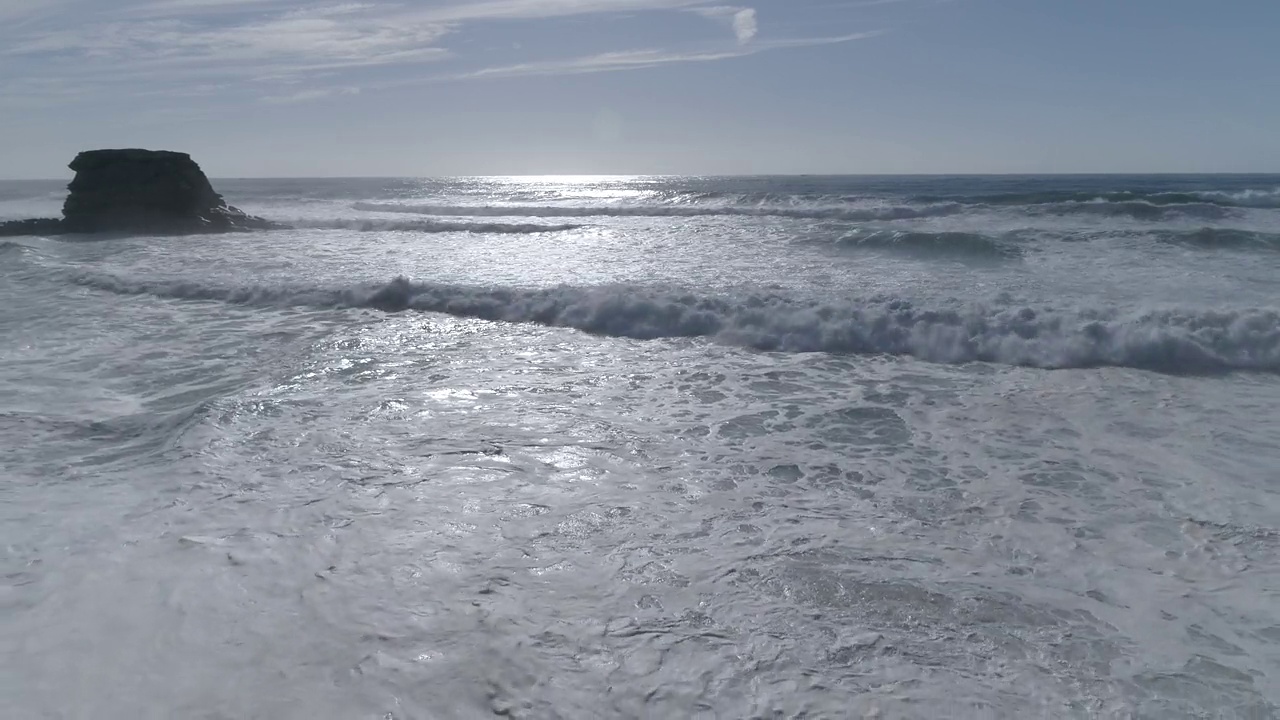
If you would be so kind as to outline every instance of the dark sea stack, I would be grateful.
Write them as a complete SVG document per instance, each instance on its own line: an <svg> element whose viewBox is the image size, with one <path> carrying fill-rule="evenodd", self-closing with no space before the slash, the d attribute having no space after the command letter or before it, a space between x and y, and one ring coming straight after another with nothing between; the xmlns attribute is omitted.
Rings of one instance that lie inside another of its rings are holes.
<svg viewBox="0 0 1280 720"><path fill-rule="evenodd" d="M272 223L246 214L226 204L195 161L186 153L132 149L82 151L69 166L76 173L63 208L65 232L80 233L118 232L176 234L211 233L272 228Z"/></svg>
<svg viewBox="0 0 1280 720"><path fill-rule="evenodd" d="M0 222L0 237L30 235L53 235L75 233L190 234L276 229L284 226L245 213L225 203L195 161L186 153L135 149L85 151L79 154L69 166L77 174L69 186L62 219L37 219Z"/></svg>

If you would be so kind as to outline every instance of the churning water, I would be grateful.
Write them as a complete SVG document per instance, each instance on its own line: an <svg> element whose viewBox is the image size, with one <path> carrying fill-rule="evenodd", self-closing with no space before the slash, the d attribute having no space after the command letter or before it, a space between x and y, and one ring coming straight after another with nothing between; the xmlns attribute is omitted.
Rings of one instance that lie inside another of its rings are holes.
<svg viewBox="0 0 1280 720"><path fill-rule="evenodd" d="M296 229L212 237L17 238L0 245L0 524L5 716L17 718L412 718L1275 717L1280 709L1280 177L1005 178L566 178L232 181L215 183L233 204ZM63 193L56 183L0 183L0 219L55 214Z"/></svg>

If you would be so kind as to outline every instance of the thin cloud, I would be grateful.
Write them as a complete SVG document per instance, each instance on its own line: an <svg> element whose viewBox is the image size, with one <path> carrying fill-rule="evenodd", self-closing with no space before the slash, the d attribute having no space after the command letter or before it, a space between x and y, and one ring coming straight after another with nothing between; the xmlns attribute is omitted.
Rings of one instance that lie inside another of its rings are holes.
<svg viewBox="0 0 1280 720"><path fill-rule="evenodd" d="M567 75L651 68L669 64L726 60L775 50L837 44L866 39L880 35L885 31L871 31L839 36L777 40L723 51L689 52L684 53L653 49L608 53L561 60L544 61L483 69L457 76L452 79L470 79L501 78L534 75Z"/></svg>
<svg viewBox="0 0 1280 720"><path fill-rule="evenodd" d="M58 105L74 100L85 93L86 87L81 83L58 79L40 79L28 77L20 77L0 82L0 116L5 111L16 111L40 108Z"/></svg>
<svg viewBox="0 0 1280 720"><path fill-rule="evenodd" d="M304 90L289 94L276 96L270 96L262 98L262 102L269 104L294 104L315 101L335 97L357 95L361 92L358 87L336 87L334 88L320 88Z"/></svg>
<svg viewBox="0 0 1280 720"><path fill-rule="evenodd" d="M18 30L23 30L30 25L39 21L64 9L67 0L0 0L0 37L16 34Z"/></svg>
<svg viewBox="0 0 1280 720"><path fill-rule="evenodd" d="M746 7L726 6L693 7L689 11L709 19L726 23L731 27L740 44L745 44L754 39L758 32L758 23L755 9Z"/></svg>
<svg viewBox="0 0 1280 720"><path fill-rule="evenodd" d="M51 3L49 0L0 0L0 17L5 19L16 18L37 13L48 8Z"/></svg>
<svg viewBox="0 0 1280 720"><path fill-rule="evenodd" d="M113 21L81 24L26 36L0 51L1 55L38 57L42 71L59 70L91 74L111 64L122 71L165 63L178 77L185 67L220 68L229 73L244 71L267 76L287 71L417 63L449 56L437 43L465 23L628 11L676 9L706 0L487 0L430 7L392 3L350 2L344 4L299 6L297 0L162 0L133 6ZM32 0L0 0L0 9L32 6ZM205 17L214 12L232 13L232 22Z"/></svg>
<svg viewBox="0 0 1280 720"><path fill-rule="evenodd" d="M127 15L143 17L174 17L178 16L257 11L282 7L292 4L290 0L162 0L158 2L148 2L124 9Z"/></svg>
<svg viewBox="0 0 1280 720"><path fill-rule="evenodd" d="M460 22L480 20L528 19L562 17L580 15L675 9L703 4L707 0L480 0L419 11L416 15L438 22Z"/></svg>
<svg viewBox="0 0 1280 720"><path fill-rule="evenodd" d="M708 0L480 0L440 4L424 7L400 3L382 3L382 7L395 11L398 16L430 22L457 22L565 17L579 15L675 9L703 4ZM299 0L160 0L131 7L128 12L137 15L161 17L176 17L192 14L208 14L294 7L299 6Z"/></svg>
<svg viewBox="0 0 1280 720"><path fill-rule="evenodd" d="M328 0L124 0L125 5L78 14L65 11L73 0L0 0L0 14L40 17L39 30L12 34L0 48L0 63L21 69L22 76L61 87L84 88L81 98L130 92L170 96L194 85L223 88L228 99L256 98L265 103L300 102L351 95L351 87L390 87L433 81L523 75L579 74L728 59L782 48L839 43L871 36L867 33L836 37L761 42L755 8L697 0L434 0ZM592 15L690 11L724 25L734 33L737 46L684 51L655 49L611 52L563 60L527 62L485 68L483 57L458 57L442 43L478 24L505 23L533 26L531 21ZM445 59L471 63L449 74L422 75L412 67ZM31 85L0 87L11 98L23 94L41 95Z"/></svg>
<svg viewBox="0 0 1280 720"><path fill-rule="evenodd" d="M92 60L96 64L115 64L122 68L162 64L179 71L185 65L215 66L233 71L239 69L261 74L276 65L329 68L415 62L439 58L444 51L432 45L450 30L446 25L408 22L361 13L361 5L340 7L291 13L238 24L212 27L195 25L179 20L151 20L140 22L112 23L75 30L48 33L15 45L4 54Z"/></svg>
<svg viewBox="0 0 1280 720"><path fill-rule="evenodd" d="M858 2L850 2L828 3L815 6L816 8L827 9L848 9L886 5L899 4L910 2L925 2L929 0L861 0ZM933 2L946 2L950 0L933 0Z"/></svg>

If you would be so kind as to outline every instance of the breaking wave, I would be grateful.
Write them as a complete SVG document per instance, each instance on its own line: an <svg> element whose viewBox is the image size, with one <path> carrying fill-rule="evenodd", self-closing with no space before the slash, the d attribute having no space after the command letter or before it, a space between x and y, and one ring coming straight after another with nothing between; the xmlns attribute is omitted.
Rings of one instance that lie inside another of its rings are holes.
<svg viewBox="0 0 1280 720"><path fill-rule="evenodd" d="M1227 191L1206 191L1195 194L1209 201L1240 207L1265 208L1280 208L1280 187L1265 189L1249 189L1231 192Z"/></svg>
<svg viewBox="0 0 1280 720"><path fill-rule="evenodd" d="M288 223L292 228L315 229L350 230L361 232L467 233L488 234L526 234L549 233L580 229L584 226L580 224L488 223L474 223L421 220L344 219L339 220L301 221Z"/></svg>
<svg viewBox="0 0 1280 720"><path fill-rule="evenodd" d="M196 281L141 281L100 274L72 275L74 283L112 293L254 305L374 309L387 312L422 311L495 321L573 328L589 333L646 340L662 338L705 338L764 351L902 355L941 363L987 362L1043 368L1128 367L1171 373L1208 373L1241 370L1280 372L1280 312L1271 309L1195 310L1042 309L975 304L927 309L905 299L882 297L831 304L770 295L705 296L653 288L621 286L526 289L419 283L401 277L384 284L335 288L274 285L219 286Z"/></svg>
<svg viewBox="0 0 1280 720"><path fill-rule="evenodd" d="M977 233L955 232L929 232L877 230L855 232L839 238L835 243L838 247L881 250L919 256L1003 260L1020 258L1023 253L1020 247L993 237Z"/></svg>
<svg viewBox="0 0 1280 720"><path fill-rule="evenodd" d="M1107 217L1124 217L1148 221L1155 221L1187 217L1216 220L1230 217L1237 212L1234 208L1211 203L1158 204L1143 200L1123 202L1083 201L1058 202L1030 205L1025 208L1028 215L1093 215Z"/></svg>
<svg viewBox="0 0 1280 720"><path fill-rule="evenodd" d="M358 211L414 214L450 217L692 217L734 216L775 217L802 219L864 221L909 219L952 215L963 211L964 207L956 202L922 206L847 207L835 206L710 205L598 205L594 206L466 205L406 205L390 203L357 202L352 206Z"/></svg>

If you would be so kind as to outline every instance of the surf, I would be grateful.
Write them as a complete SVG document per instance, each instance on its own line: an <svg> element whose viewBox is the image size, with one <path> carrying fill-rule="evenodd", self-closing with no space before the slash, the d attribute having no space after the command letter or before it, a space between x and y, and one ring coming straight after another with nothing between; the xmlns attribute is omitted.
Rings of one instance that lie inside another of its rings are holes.
<svg viewBox="0 0 1280 720"><path fill-rule="evenodd" d="M1173 374L1197 374L1242 371L1280 372L1280 311L1269 308L1216 309L1169 308L1137 310L1104 307L1046 308L988 303L919 304L907 298L888 296L825 302L765 294L708 295L640 286L557 287L534 289L417 282L401 276L382 284L340 286L275 284L224 286L200 281L129 279L101 273L77 273L68 278L76 284L109 293L259 306L296 306L339 309L363 308L392 313L411 311L440 313L495 322L526 323L574 329L596 335L638 339L701 338L767 352L910 356L926 361L951 364L982 362L1047 369L1123 367Z"/></svg>

